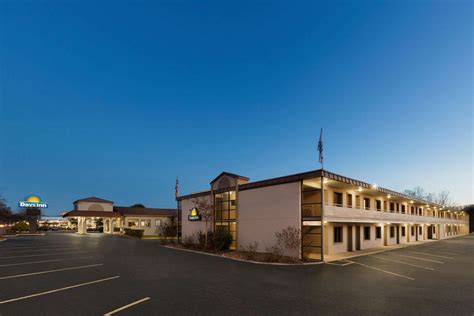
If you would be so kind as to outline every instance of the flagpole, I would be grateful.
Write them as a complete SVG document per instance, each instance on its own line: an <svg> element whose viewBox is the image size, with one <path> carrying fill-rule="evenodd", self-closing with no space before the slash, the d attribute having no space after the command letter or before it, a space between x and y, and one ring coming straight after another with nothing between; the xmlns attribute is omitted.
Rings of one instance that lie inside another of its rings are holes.
<svg viewBox="0 0 474 316"><path fill-rule="evenodd" d="M179 186L178 177L176 178L175 193L175 198L177 205L177 212L176 229L177 233L176 234L176 240L178 244L179 242L179 230L180 216L179 199L178 201L179 191Z"/></svg>
<svg viewBox="0 0 474 316"><path fill-rule="evenodd" d="M320 183L321 189L321 261L324 261L324 207L324 167L323 146L323 130L321 127L320 133L320 137L318 145L319 157L319 161L321 164L321 174L320 178L321 184Z"/></svg>

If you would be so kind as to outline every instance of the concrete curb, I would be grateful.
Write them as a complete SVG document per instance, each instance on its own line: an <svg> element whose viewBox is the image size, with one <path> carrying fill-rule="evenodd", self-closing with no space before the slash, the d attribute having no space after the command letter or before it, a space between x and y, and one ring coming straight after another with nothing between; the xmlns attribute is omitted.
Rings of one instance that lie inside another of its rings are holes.
<svg viewBox="0 0 474 316"><path fill-rule="evenodd" d="M0 242L3 242L7 240L6 238L2 238L1 237Z"/></svg>
<svg viewBox="0 0 474 316"><path fill-rule="evenodd" d="M279 263L265 262L261 262L250 260L240 259L236 258L228 257L224 255L221 255L194 250L174 247L172 246L164 245L160 245L163 247L170 249L185 251L199 254L217 257L231 260L236 261L256 264L263 265L284 266L295 266L316 265L322 264L325 262L319 262L299 263Z"/></svg>

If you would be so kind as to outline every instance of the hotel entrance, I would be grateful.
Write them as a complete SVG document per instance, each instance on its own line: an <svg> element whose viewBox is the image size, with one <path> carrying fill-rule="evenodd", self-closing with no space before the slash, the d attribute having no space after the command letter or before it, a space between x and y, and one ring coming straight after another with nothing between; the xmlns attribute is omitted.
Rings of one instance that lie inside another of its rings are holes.
<svg viewBox="0 0 474 316"><path fill-rule="evenodd" d="M314 260L322 260L322 249L323 237L321 212L322 208L321 189L321 179L302 180L301 185L302 189L301 196L302 239L302 247L301 251L303 259Z"/></svg>

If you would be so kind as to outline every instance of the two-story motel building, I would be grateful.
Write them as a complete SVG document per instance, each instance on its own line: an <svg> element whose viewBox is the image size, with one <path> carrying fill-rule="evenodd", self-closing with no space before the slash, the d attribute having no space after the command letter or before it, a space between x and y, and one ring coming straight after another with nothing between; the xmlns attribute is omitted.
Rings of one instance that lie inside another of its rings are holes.
<svg viewBox="0 0 474 316"><path fill-rule="evenodd" d="M300 255L301 259L322 260L321 251L328 255L399 244L403 244L434 239L442 239L453 236L469 233L468 216L465 212L452 209L361 181L352 179L322 169L255 182L249 182L249 178L230 173L223 172L211 182L209 190L178 197L182 237L191 236L206 229L204 221L195 216L189 216L192 209L196 207L196 199L206 199L213 207L211 222L212 229L225 228L233 235L232 249L241 249L257 240L259 247L258 251L265 252L267 248L276 244L275 233L290 226L299 228L301 232L301 248ZM320 195L322 186L324 194Z"/></svg>

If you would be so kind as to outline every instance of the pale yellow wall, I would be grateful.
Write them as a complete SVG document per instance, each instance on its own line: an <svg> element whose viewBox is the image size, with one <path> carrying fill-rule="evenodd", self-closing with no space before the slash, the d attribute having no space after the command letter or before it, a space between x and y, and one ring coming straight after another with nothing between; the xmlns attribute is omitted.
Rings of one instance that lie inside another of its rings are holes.
<svg viewBox="0 0 474 316"><path fill-rule="evenodd" d="M125 219L124 224L124 228L143 229L144 231L144 235L158 235L162 233L161 228L161 227L156 226L156 221L154 221L158 219L162 221L161 222L162 226L166 224L168 226L172 224L172 221L170 217L154 216L126 216ZM141 225L138 227L129 227L128 224L129 220L133 220L131 219L137 219L139 220L139 224L141 224L140 220L150 220L151 222L151 227L142 227Z"/></svg>
<svg viewBox="0 0 474 316"><path fill-rule="evenodd" d="M197 206L193 203L193 199L183 199L181 202L181 211L182 237L183 239L188 236L194 236L200 231L205 232L206 228L205 220L199 221L189 221L188 218L191 209ZM208 224L207 230L213 230L213 222L211 218ZM197 199L204 199L210 202L211 198L210 193L209 195L200 197Z"/></svg>
<svg viewBox="0 0 474 316"><path fill-rule="evenodd" d="M94 211L95 205L100 205L104 211L112 212L113 210L113 204L111 203L106 203L88 202L77 202L75 208L76 206L76 210L86 211L91 209L90 208L92 207Z"/></svg>
<svg viewBox="0 0 474 316"><path fill-rule="evenodd" d="M259 243L259 251L264 251L268 248L276 244L275 233L289 226L293 226L300 229L301 221L301 205L300 182L277 185L242 191L238 192L237 213L237 246L240 248L244 247L255 241Z"/></svg>

